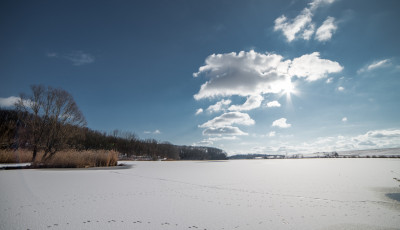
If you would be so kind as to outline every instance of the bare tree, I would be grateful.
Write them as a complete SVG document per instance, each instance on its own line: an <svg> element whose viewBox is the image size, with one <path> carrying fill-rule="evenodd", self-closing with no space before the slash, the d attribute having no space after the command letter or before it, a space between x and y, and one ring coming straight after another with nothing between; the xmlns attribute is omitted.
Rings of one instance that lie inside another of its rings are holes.
<svg viewBox="0 0 400 230"><path fill-rule="evenodd" d="M15 146L15 140L17 125L17 117L18 117L16 112L12 110L4 110L0 108L0 148L8 148L13 147L14 144Z"/></svg>
<svg viewBox="0 0 400 230"><path fill-rule="evenodd" d="M71 138L74 134L74 127L82 127L87 125L84 117L75 102L73 98L66 90L49 87L45 87L41 85L31 85L32 95L27 97L22 93L16 105L17 110L23 114L31 114L31 116L23 116L27 118L24 121L30 133L30 145L33 151L33 156L32 160L35 161L38 150L44 150L43 160L49 159L58 151L64 148L69 138Z"/></svg>

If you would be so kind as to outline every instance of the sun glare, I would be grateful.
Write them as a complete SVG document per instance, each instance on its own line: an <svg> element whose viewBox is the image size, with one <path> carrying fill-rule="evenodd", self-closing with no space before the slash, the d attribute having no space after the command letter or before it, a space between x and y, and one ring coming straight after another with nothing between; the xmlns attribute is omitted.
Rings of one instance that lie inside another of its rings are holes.
<svg viewBox="0 0 400 230"><path fill-rule="evenodd" d="M291 81L287 81L283 86L283 93L287 95L288 96L290 96L293 92L294 94L294 86Z"/></svg>
<svg viewBox="0 0 400 230"><path fill-rule="evenodd" d="M295 84L294 84L289 80L288 80L283 83L282 82L281 89L281 96L282 96L286 95L286 99L289 104L291 104L291 95L293 94L297 94L296 87L295 89Z"/></svg>

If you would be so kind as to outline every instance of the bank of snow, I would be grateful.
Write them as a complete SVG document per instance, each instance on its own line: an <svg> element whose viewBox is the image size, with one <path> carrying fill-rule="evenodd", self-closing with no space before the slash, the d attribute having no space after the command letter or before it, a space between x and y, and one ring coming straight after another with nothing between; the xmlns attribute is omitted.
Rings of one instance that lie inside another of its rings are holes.
<svg viewBox="0 0 400 230"><path fill-rule="evenodd" d="M40 170L0 170L0 229L397 229L400 224L400 203L385 195L388 193L395 194L399 193L399 183L392 178L400 176L400 159L294 159L292 160L244 160L211 162L189 161L163 162L128 162L134 166L128 169L94 170L77 169L69 170L44 169Z"/></svg>
<svg viewBox="0 0 400 230"><path fill-rule="evenodd" d="M30 163L0 163L0 169L15 168L30 166L32 164Z"/></svg>

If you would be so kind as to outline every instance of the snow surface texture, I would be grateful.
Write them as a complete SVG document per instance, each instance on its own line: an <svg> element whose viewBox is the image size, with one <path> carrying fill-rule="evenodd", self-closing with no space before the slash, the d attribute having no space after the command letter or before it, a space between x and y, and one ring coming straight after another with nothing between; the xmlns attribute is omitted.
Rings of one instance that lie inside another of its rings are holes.
<svg viewBox="0 0 400 230"><path fill-rule="evenodd" d="M400 178L400 159L286 159L284 160L241 160L205 162L193 161L158 162L127 162L133 165L131 169L69 170L44 169L40 170L0 170L0 229L6 229L208 229L357 229L400 229L400 203L385 194L400 194L399 182L392 178Z"/></svg>

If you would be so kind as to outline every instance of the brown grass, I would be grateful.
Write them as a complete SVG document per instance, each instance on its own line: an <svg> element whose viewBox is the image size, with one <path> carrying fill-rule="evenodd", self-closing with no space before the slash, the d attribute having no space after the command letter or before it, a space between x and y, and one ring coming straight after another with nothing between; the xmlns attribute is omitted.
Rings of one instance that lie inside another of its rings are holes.
<svg viewBox="0 0 400 230"><path fill-rule="evenodd" d="M116 151L96 150L82 151L68 150L58 152L51 158L45 161L41 161L43 154L42 152L38 153L37 160L33 163L33 167L65 168L78 168L97 167L101 167L116 166L118 159L118 154ZM32 152L28 150L0 150L0 163L16 163L31 162L32 156Z"/></svg>
<svg viewBox="0 0 400 230"><path fill-rule="evenodd" d="M0 163L22 163L31 162L32 158L32 151L24 149L13 150L7 149L1 149L0 152Z"/></svg>

